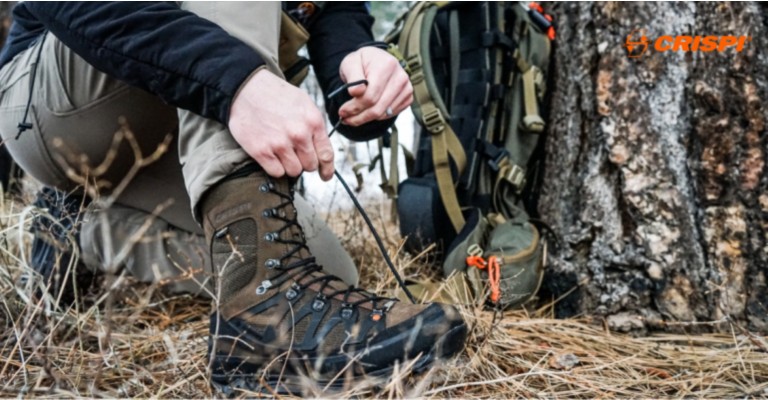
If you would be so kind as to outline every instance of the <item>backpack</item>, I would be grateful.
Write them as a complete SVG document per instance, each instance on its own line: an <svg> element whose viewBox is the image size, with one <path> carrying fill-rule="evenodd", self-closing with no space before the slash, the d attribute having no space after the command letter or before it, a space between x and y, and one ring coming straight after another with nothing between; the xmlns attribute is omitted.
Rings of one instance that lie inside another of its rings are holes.
<svg viewBox="0 0 768 400"><path fill-rule="evenodd" d="M421 128L415 139L414 157L408 178L396 186L395 170L385 185L395 199L401 234L406 238L406 249L418 253L434 242L442 246L443 271L448 279L438 288L433 285L413 285L410 291L443 301L464 302L469 298L455 293L470 293L472 298L503 308L517 306L534 296L541 283L546 249L537 227L532 224L524 202L531 190L536 161L539 157L545 123L541 113L544 98L554 30L550 17L535 3L528 5L515 2L417 2L399 21L387 41L397 46L414 89L413 112ZM389 145L395 158L398 144L394 134ZM446 282L452 286L453 296L446 296Z"/></svg>

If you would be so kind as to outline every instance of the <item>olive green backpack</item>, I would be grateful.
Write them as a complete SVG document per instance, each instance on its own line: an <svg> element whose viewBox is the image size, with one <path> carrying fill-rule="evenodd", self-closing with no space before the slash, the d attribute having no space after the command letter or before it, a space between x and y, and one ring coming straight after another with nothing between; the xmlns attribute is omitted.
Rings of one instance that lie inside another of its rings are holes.
<svg viewBox="0 0 768 400"><path fill-rule="evenodd" d="M546 249L537 227L532 224L524 203L538 168L531 168L541 156L540 145L545 123L542 113L554 30L550 19L538 5L513 2L417 2L401 19L387 40L395 45L409 74L414 90L413 112L421 127L417 135L410 176L399 184L395 168L383 187L396 200L400 227L408 249L417 253L435 242L442 246L444 282L420 283L410 286L411 291L427 300L487 303L503 308L518 306L534 296L542 281ZM390 148L397 149L397 139L394 134Z"/></svg>

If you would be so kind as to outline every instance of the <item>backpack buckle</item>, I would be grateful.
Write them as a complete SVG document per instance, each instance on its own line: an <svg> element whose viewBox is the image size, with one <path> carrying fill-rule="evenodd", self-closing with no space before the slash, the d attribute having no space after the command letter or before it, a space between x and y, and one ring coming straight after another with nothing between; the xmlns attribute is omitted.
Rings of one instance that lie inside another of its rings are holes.
<svg viewBox="0 0 768 400"><path fill-rule="evenodd" d="M402 53L399 49L398 46L391 42L385 49L389 54L396 58L401 67L405 70L408 75L412 74L408 63Z"/></svg>
<svg viewBox="0 0 768 400"><path fill-rule="evenodd" d="M518 194L522 192L526 184L525 172L522 168L515 164L510 162L501 167L499 173L499 178L504 180L511 184L514 188L515 187Z"/></svg>
<svg viewBox="0 0 768 400"><path fill-rule="evenodd" d="M439 109L435 108L430 111L424 113L423 117L425 125L428 131L432 134L438 134L442 132L445 128L446 122Z"/></svg>
<svg viewBox="0 0 768 400"><path fill-rule="evenodd" d="M488 164L494 172L499 172L502 167L506 164L510 154L506 149L498 149L495 155L494 155L488 160Z"/></svg>
<svg viewBox="0 0 768 400"><path fill-rule="evenodd" d="M406 58L405 63L405 68L409 73L411 82L413 86L420 84L424 79L421 56L418 54L414 54Z"/></svg>

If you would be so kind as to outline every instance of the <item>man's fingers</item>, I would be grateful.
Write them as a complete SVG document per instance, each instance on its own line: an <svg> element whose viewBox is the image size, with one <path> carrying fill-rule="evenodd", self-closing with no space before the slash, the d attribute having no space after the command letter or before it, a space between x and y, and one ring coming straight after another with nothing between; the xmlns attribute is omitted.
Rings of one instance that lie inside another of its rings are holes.
<svg viewBox="0 0 768 400"><path fill-rule="evenodd" d="M374 120L382 120L390 118L405 109L409 104L407 99L412 95L412 88L407 74L402 69L397 60L379 49L370 49L368 54L371 59L366 71L367 78L369 82L362 96L356 97L342 105L339 112L345 124L352 126L358 126ZM386 112L391 109L391 113Z"/></svg>
<svg viewBox="0 0 768 400"><path fill-rule="evenodd" d="M280 161L284 169L286 175L291 177L295 177L299 176L303 172L302 165L294 149L288 145L286 146L278 146L276 149L276 155Z"/></svg>
<svg viewBox="0 0 768 400"><path fill-rule="evenodd" d="M322 131L317 131L313 138L314 144L314 148L318 162L318 167L320 176L325 182L332 178L334 171L334 152L329 137Z"/></svg>
<svg viewBox="0 0 768 400"><path fill-rule="evenodd" d="M401 94L402 89L402 85L387 85L381 94L377 96L377 99L373 105L356 115L345 118L345 123L352 126L358 126L370 121L387 119L391 118L402 110L395 111L397 97ZM387 109L392 108L392 115L387 115ZM365 96L368 95L367 91Z"/></svg>
<svg viewBox="0 0 768 400"><path fill-rule="evenodd" d="M256 161L263 169L268 175L277 178L283 177L285 174L285 170L282 164L278 158L272 154L260 154L253 157Z"/></svg>
<svg viewBox="0 0 768 400"><path fill-rule="evenodd" d="M302 142L296 145L295 150L304 171L312 172L317 170L319 165L317 156L315 152L314 146L309 142Z"/></svg>
<svg viewBox="0 0 768 400"><path fill-rule="evenodd" d="M413 92L412 88L409 83L398 95L392 106L393 113L397 115L403 111L411 105L413 101Z"/></svg>

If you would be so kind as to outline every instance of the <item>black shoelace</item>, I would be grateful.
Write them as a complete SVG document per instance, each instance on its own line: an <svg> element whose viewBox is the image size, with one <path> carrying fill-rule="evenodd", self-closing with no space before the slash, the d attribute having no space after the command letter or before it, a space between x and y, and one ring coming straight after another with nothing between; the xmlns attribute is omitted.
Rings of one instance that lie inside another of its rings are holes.
<svg viewBox="0 0 768 400"><path fill-rule="evenodd" d="M386 311L377 308L379 302L385 301L391 304L397 299L381 297L351 285L344 289L335 289L326 294L331 282L336 281L343 282L340 278L327 274L323 274L303 282L307 278L323 269L315 261L314 257L302 258L298 257L297 261L283 265L286 260L295 256L302 250L309 252L303 233L301 239L283 238L280 234L294 227L301 232L295 213L290 219L282 209L293 204L293 195L275 190L275 185L268 183L263 190L272 192L282 198L283 202L273 209L263 211L266 217L276 218L284 222L284 226L276 232L269 233L270 239L276 242L290 245L294 247L273 263L273 267L281 272L270 281L272 286L278 286L290 279L295 281L287 295L291 298L291 291L296 294L310 286L317 283L321 284L316 300L321 302L328 298L332 298L343 293L342 310L350 310L366 302L371 302L375 310ZM381 238L369 217L349 186L336 169L334 173L368 226L387 265L401 288L412 303L417 302L395 267L387 251ZM351 87L368 83L366 79L345 84L333 91L328 96L329 100ZM361 295L362 299L349 304L349 299L354 293ZM329 137L337 131L343 120L339 119L329 134Z"/></svg>
<svg viewBox="0 0 768 400"><path fill-rule="evenodd" d="M261 187L260 191L274 193L283 200L280 204L271 209L264 210L264 217L281 220L285 224L276 231L267 233L266 240L294 246L277 260L267 262L268 267L273 268L280 273L270 279L270 287L274 286L278 287L288 280L293 280L294 284L287 294L289 298L297 296L299 292L315 284L321 284L315 301L323 301L344 293L342 308L354 308L364 303L370 302L375 310L379 309L378 303L392 301L393 299L381 297L348 284L344 289L336 289L330 285L334 281L343 282L340 278L327 274L322 274L312 277L316 272L322 272L322 266L318 265L314 257L303 258L296 256L303 250L309 253L303 233L300 238L290 237L284 237L283 233L289 233L302 232L295 213L290 218L284 209L293 205L293 194L280 192L273 183L269 181ZM354 292L358 294L363 298L350 304L349 299ZM292 258L297 259L289 263L285 262ZM329 288L334 290L327 293ZM319 308L325 305L320 303Z"/></svg>
<svg viewBox="0 0 768 400"><path fill-rule="evenodd" d="M416 300L401 277L388 254L383 242L366 212L346 182L337 170L334 170L334 174L340 182L366 223L371 232L388 267L393 274L398 284L411 302L415 304ZM364 84L368 85L368 80L359 80L345 84L333 91L328 96L329 100L345 90L358 85ZM338 130L343 120L340 118L329 134L329 137Z"/></svg>

